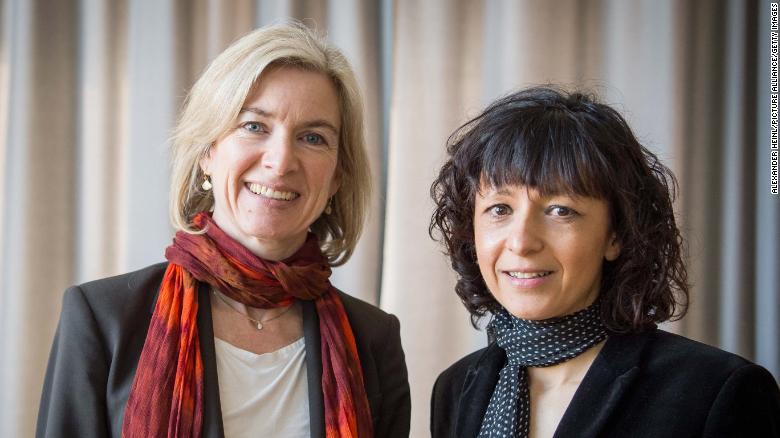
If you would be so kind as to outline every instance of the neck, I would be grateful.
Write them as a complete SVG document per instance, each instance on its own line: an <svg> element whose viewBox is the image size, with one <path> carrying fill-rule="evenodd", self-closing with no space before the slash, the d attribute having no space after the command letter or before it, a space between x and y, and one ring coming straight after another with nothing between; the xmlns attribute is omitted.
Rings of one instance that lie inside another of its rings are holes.
<svg viewBox="0 0 780 438"><path fill-rule="evenodd" d="M216 304L224 304L230 307L234 310L256 320L261 320L274 317L287 311L287 307L265 309L252 307L243 304L226 296L217 290L214 290L215 294L219 294L218 300L222 302Z"/></svg>
<svg viewBox="0 0 780 438"><path fill-rule="evenodd" d="M279 261L290 257L305 243L307 235L305 233L288 239L283 239L263 238L252 236L248 236L238 231L236 224L229 220L225 220L215 212L212 217L214 221L219 227L223 231L234 240L238 242L255 255L267 261Z"/></svg>
<svg viewBox="0 0 780 438"><path fill-rule="evenodd" d="M570 384L579 384L584 377L587 371L604 345L605 341L601 341L579 355L567 361L548 367L528 367L527 370L530 381L533 385L539 385L544 388L551 388L558 387Z"/></svg>
<svg viewBox="0 0 780 438"><path fill-rule="evenodd" d="M305 234L302 239L296 239L293 241L263 240L258 238L240 239L230 235L236 240L257 256L268 261L280 261L288 258L297 252L305 241Z"/></svg>

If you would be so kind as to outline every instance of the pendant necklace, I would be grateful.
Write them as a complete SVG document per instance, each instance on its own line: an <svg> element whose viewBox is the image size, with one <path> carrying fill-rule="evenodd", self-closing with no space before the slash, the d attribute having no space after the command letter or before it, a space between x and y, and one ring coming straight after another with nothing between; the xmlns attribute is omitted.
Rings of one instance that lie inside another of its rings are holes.
<svg viewBox="0 0 780 438"><path fill-rule="evenodd" d="M276 319L282 316L294 306L292 304L288 306L280 313L270 318L263 320L258 320L251 317L247 315L235 308L217 291L213 290L214 295L228 307L235 312L252 322L255 327L258 331L264 329L264 324L268 322Z"/></svg>

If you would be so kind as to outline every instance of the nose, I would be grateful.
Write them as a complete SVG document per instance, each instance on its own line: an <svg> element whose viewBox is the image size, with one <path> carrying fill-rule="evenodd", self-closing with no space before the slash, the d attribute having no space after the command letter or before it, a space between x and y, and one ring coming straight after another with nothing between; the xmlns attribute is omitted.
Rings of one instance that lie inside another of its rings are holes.
<svg viewBox="0 0 780 438"><path fill-rule="evenodd" d="M510 233L506 241L506 246L511 252L521 256L527 256L541 251L544 247L544 241L540 233L541 227L536 222L534 218L526 214L517 214L511 226Z"/></svg>
<svg viewBox="0 0 780 438"><path fill-rule="evenodd" d="M286 133L276 133L266 143L262 159L263 167L272 171L277 175L281 176L296 170L297 164L297 159L295 151L295 145L292 136Z"/></svg>

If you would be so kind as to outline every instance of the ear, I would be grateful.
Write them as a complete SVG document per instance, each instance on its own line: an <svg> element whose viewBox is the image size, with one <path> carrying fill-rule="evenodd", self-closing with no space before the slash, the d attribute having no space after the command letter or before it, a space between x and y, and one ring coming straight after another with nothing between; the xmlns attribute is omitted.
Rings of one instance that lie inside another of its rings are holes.
<svg viewBox="0 0 780 438"><path fill-rule="evenodd" d="M214 145L210 145L208 149L199 162L200 167L202 171L206 175L211 175L212 155Z"/></svg>
<svg viewBox="0 0 780 438"><path fill-rule="evenodd" d="M341 185L341 174L338 169L337 169L334 175L332 182L331 180L329 198L332 198L338 191Z"/></svg>
<svg viewBox="0 0 780 438"><path fill-rule="evenodd" d="M604 258L608 261L612 261L616 260L619 256L621 251L621 245L616 235L613 231L609 238L609 242L606 249Z"/></svg>

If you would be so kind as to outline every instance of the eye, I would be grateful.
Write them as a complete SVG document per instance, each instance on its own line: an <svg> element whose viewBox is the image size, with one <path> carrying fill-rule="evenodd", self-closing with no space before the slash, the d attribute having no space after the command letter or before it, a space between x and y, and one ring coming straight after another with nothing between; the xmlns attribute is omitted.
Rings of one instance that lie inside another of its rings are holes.
<svg viewBox="0 0 780 438"><path fill-rule="evenodd" d="M559 205L550 205L545 211L546 214L562 218L570 218L575 216L579 214L579 213L572 209L568 207Z"/></svg>
<svg viewBox="0 0 780 438"><path fill-rule="evenodd" d="M306 143L312 145L320 145L327 144L327 143L324 138L324 137L319 134L313 133L309 133L304 135L300 138Z"/></svg>
<svg viewBox="0 0 780 438"><path fill-rule="evenodd" d="M252 133L260 133L264 131L264 129L263 125L257 122L253 122L249 121L251 122L246 122L241 125L243 129Z"/></svg>
<svg viewBox="0 0 780 438"><path fill-rule="evenodd" d="M491 216L498 217L502 217L511 214L512 210L510 207L505 204L497 204L488 208L487 211Z"/></svg>

